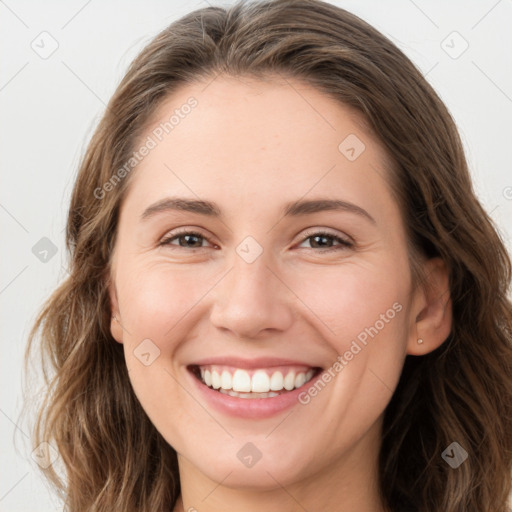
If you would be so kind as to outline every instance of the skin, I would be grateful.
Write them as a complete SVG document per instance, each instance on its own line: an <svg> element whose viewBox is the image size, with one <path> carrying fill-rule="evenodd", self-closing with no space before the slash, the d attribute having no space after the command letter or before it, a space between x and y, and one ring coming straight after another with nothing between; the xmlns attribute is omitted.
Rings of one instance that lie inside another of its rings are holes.
<svg viewBox="0 0 512 512"><path fill-rule="evenodd" d="M448 272L440 259L423 261L431 287L413 289L409 269L404 221L388 185L387 155L354 112L309 86L295 80L277 79L265 81L221 76L213 81L187 84L161 104L144 137L194 95L199 104L145 157L130 177L130 187L122 205L109 288L113 315L111 334L123 346L134 391L154 425L178 454L182 494L174 510L229 511L355 510L373 512L385 510L379 498L377 465L383 413L397 384L406 354L423 355L435 349L447 338L451 327L451 304L447 298ZM200 357L228 355L250 358L269 356L302 360L327 370L359 334L396 303L403 308L307 405L299 404L270 418L253 420L232 417L214 410L194 386L186 367ZM164 211L142 221L141 214L148 206L170 195L214 201L223 212L222 220L188 212ZM372 216L375 223L351 212L330 210L284 219L280 209L289 201L318 198L341 199L355 204ZM142 364L133 353L144 338L151 340L161 353L149 366ZM250 234L264 251L253 263L246 262L235 250ZM352 162L337 147L351 133L365 143L365 150ZM248 441L261 451L262 459L251 468L243 466L236 454ZM174 237L171 245L157 245L179 228L189 228L205 237L189 241ZM351 248L342 245L333 238L321 247L311 235L322 230L355 242Z"/></svg>

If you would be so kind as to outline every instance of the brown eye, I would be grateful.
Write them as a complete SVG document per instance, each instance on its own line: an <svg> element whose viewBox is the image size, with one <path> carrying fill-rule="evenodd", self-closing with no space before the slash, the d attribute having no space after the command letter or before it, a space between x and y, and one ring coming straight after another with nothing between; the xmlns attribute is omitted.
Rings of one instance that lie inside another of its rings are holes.
<svg viewBox="0 0 512 512"><path fill-rule="evenodd" d="M198 249L203 247L202 242L207 239L199 233L191 231L185 231L165 238L158 244L161 246L176 246L184 248ZM178 239L178 244L172 243L172 242Z"/></svg>
<svg viewBox="0 0 512 512"><path fill-rule="evenodd" d="M325 252L331 250L336 250L340 248L348 248L353 247L353 243L336 235L326 232L319 232L310 234L300 243L303 243L310 240L311 249L323 249ZM333 246L334 242L338 242L338 246L334 245Z"/></svg>

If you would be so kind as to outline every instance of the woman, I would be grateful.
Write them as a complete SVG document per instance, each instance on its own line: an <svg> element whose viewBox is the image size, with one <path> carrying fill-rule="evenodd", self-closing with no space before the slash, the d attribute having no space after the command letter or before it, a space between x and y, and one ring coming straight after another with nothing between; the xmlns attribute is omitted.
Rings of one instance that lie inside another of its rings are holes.
<svg viewBox="0 0 512 512"><path fill-rule="evenodd" d="M496 230L474 195L459 135L445 105L406 56L381 34L351 13L317 0L280 0L201 9L184 17L159 34L134 61L111 100L82 161L71 201L67 230L71 274L49 300L32 331L28 355L39 332L46 361L53 371L35 430L35 442L50 441L59 451L66 475L61 481L52 465L45 472L64 493L67 511L355 510L360 511L505 511L512 464L512 305L507 299L511 263Z"/></svg>

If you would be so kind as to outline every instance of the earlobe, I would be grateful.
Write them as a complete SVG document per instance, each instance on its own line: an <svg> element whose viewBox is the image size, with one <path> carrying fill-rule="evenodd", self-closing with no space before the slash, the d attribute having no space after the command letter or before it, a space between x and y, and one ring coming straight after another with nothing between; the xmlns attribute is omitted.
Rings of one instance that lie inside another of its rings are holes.
<svg viewBox="0 0 512 512"><path fill-rule="evenodd" d="M111 325L110 327L111 333L113 337L117 342L122 343L123 343L123 335L122 337L123 332L121 324L117 316L113 315L111 318Z"/></svg>
<svg viewBox="0 0 512 512"><path fill-rule="evenodd" d="M413 328L408 341L407 354L414 355L424 355L438 348L449 336L452 324L452 306L450 293L449 272L445 263L441 258L436 257L429 260L425 263L426 282L419 286L415 293L415 309L411 312L415 317Z"/></svg>
<svg viewBox="0 0 512 512"><path fill-rule="evenodd" d="M110 330L113 337L118 343L123 343L123 331L120 319L119 308L117 296L117 292L113 283L109 280L108 289L109 294L111 309L111 313Z"/></svg>

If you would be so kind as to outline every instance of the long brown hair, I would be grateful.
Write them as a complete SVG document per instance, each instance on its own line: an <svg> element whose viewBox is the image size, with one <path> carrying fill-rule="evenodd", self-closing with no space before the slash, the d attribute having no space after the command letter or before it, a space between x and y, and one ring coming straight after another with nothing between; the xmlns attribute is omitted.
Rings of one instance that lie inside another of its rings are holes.
<svg viewBox="0 0 512 512"><path fill-rule="evenodd" d="M413 63L387 38L352 13L318 0L273 0L256 2L242 1L228 8L210 7L191 12L162 31L136 58L114 94L80 164L69 211L66 238L70 259L69 275L45 304L30 334L26 361L38 345L42 352L47 388L34 429L35 444L46 440L58 448L66 475L59 476L51 465L44 473L61 491L68 511L141 511L171 510L180 491L176 454L147 418L130 385L121 345L115 342L110 333L111 312L107 288L120 206L135 169L105 193L98 192L130 158L154 110L179 87L200 79L212 79L220 73L264 78L274 74L299 79L358 111L385 148L392 164L392 186L407 228L411 255L440 256L450 269L450 294L453 306L452 332L440 348L423 357L407 356L400 382L386 410L380 461L381 492L385 503L394 511L504 512L511 484L512 446L512 306L507 297L512 265L494 224L474 195L460 137L448 110ZM454 441L468 452L468 460L453 470L440 455ZM424 279L411 256L411 267L416 285L423 285Z"/></svg>

